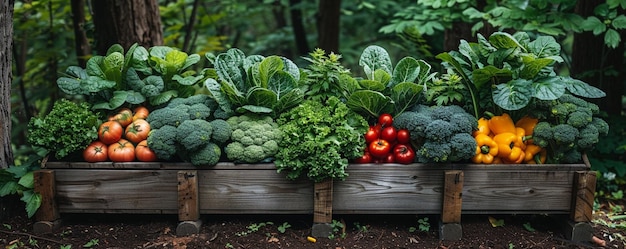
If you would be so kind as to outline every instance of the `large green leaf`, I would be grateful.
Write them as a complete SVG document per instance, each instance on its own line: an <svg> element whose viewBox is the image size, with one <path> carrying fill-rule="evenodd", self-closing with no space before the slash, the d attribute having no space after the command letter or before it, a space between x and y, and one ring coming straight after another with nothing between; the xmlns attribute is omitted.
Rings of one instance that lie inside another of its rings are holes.
<svg viewBox="0 0 626 249"><path fill-rule="evenodd" d="M18 180L18 184L26 188L33 188L34 186L34 182L33 171L30 171L24 175Z"/></svg>
<svg viewBox="0 0 626 249"><path fill-rule="evenodd" d="M399 61L393 71L392 75L391 80L387 86L388 87L392 87L402 82L413 82L417 79L420 74L420 66L419 62L415 59L411 57L405 57Z"/></svg>
<svg viewBox="0 0 626 249"><path fill-rule="evenodd" d="M268 88L268 84L270 80L274 73L283 69L283 61L280 57L276 56L270 56L262 60L258 68L258 74L253 74L253 77L258 80L259 87Z"/></svg>
<svg viewBox="0 0 626 249"><path fill-rule="evenodd" d="M254 87L250 89L247 95L247 105L253 105L266 107L270 109L274 107L278 101L278 97L276 93L266 88L258 87Z"/></svg>
<svg viewBox="0 0 626 249"><path fill-rule="evenodd" d="M415 83L411 82L403 82L394 86L391 91L391 100L393 101L393 105L396 111L395 112L396 115L405 111L418 102L421 95L423 89L423 85L419 85Z"/></svg>
<svg viewBox="0 0 626 249"><path fill-rule="evenodd" d="M554 37L550 36L541 36L536 39L528 44L528 49L535 55L539 58L553 58L555 57L560 58L561 48L560 44L556 41ZM562 62L562 58L561 60L558 62Z"/></svg>
<svg viewBox="0 0 626 249"><path fill-rule="evenodd" d="M212 97L218 104L223 111L227 113L232 113L233 111L230 103L227 98L223 93L221 89L221 84L219 84L216 80L212 78L209 78L205 80L205 87L210 93Z"/></svg>
<svg viewBox="0 0 626 249"><path fill-rule="evenodd" d="M203 76L199 75L195 76L191 75L189 76L183 77L179 75L174 75L171 79L179 83L180 85L189 86L193 85L197 83L204 78Z"/></svg>
<svg viewBox="0 0 626 249"><path fill-rule="evenodd" d="M495 32L489 37L489 41L495 48L500 49L519 48L523 48L518 42L511 34L504 32Z"/></svg>
<svg viewBox="0 0 626 249"><path fill-rule="evenodd" d="M362 53L359 61L359 65L363 67L365 74L368 79L373 79L374 75L374 71L378 69L382 69L391 75L393 68L388 52L383 48L379 46L375 45L371 45L366 47Z"/></svg>
<svg viewBox="0 0 626 249"><path fill-rule="evenodd" d="M270 108L262 106L249 105L245 105L243 106L238 108L237 111L237 112L242 113L249 112L261 114L267 114L272 113L273 110Z"/></svg>
<svg viewBox="0 0 626 249"><path fill-rule="evenodd" d="M419 72L417 80L415 83L422 84L427 83L425 82L429 81L436 76L436 73L430 73L431 68L432 68L430 64L423 60L418 60L419 68Z"/></svg>
<svg viewBox="0 0 626 249"><path fill-rule="evenodd" d="M125 101L129 103L130 104L138 105L141 104L146 101L146 97L140 92L138 92L131 90L127 90L127 96Z"/></svg>
<svg viewBox="0 0 626 249"><path fill-rule="evenodd" d="M199 62L201 58L201 56L197 54L190 54L192 55L188 55L185 60L183 65L178 69L179 72L186 69L195 64Z"/></svg>
<svg viewBox="0 0 626 249"><path fill-rule="evenodd" d="M566 85L564 81L559 77L547 77L541 78L536 80L532 85L534 92L534 97L541 100L553 100L557 99L564 94L566 89Z"/></svg>
<svg viewBox="0 0 626 249"><path fill-rule="evenodd" d="M507 82L512 79L513 72L508 69L500 69L495 67L491 65L489 65L483 68L474 70L472 77L472 81L477 89L481 88L486 84L490 85L493 84L497 84Z"/></svg>
<svg viewBox="0 0 626 249"><path fill-rule="evenodd" d="M493 91L493 100L495 104L502 108L506 110L512 111L521 109L528 105L533 95L533 91L531 87L532 82L528 80L520 79L515 79L503 84L498 84Z"/></svg>
<svg viewBox="0 0 626 249"><path fill-rule="evenodd" d="M293 107L297 106L300 103L304 100L304 93L298 88L296 88L282 95L281 95L273 109L274 109L274 114L277 116Z"/></svg>
<svg viewBox="0 0 626 249"><path fill-rule="evenodd" d="M527 57L523 57L523 60L524 64L521 71L519 76L520 78L532 80L533 79L546 67L554 63L554 60L550 58L538 58L536 59L530 56L525 56Z"/></svg>
<svg viewBox="0 0 626 249"><path fill-rule="evenodd" d="M231 48L227 52L219 54L216 58L215 64L215 68L220 80L225 81L231 84L237 88L237 91L245 91L248 89L244 89L244 78L243 74L241 70L242 64L245 58L244 53L240 50L235 48Z"/></svg>
<svg viewBox="0 0 626 249"><path fill-rule="evenodd" d="M376 117L382 113L388 110L391 104L391 99L383 94L377 91L367 90L358 90L350 95L346 103L347 106L354 111L362 115Z"/></svg>
<svg viewBox="0 0 626 249"><path fill-rule="evenodd" d="M384 70L380 69L376 69L374 72L374 76L371 80L380 82L383 87L391 82L391 75Z"/></svg>
<svg viewBox="0 0 626 249"><path fill-rule="evenodd" d="M364 79L359 81L359 84L362 89L368 90L377 91L381 92L385 90L385 85L379 81Z"/></svg>
<svg viewBox="0 0 626 249"><path fill-rule="evenodd" d="M0 197L15 194L21 189L18 183L14 181L7 181L9 182L5 182L1 185L0 186Z"/></svg>
<svg viewBox="0 0 626 249"><path fill-rule="evenodd" d="M174 90L169 90L164 92L161 93L161 94L149 98L149 101L151 105L156 106L164 104L171 100L173 98L178 97L178 91Z"/></svg>
<svg viewBox="0 0 626 249"><path fill-rule="evenodd" d="M116 86L116 82L103 79L99 77L95 76L89 76L86 71L79 67L75 66L70 66L66 71L66 76L59 77L57 80L57 84L60 89L65 93L71 95L75 95L82 94L87 95L98 92L105 89L110 89Z"/></svg>
<svg viewBox="0 0 626 249"><path fill-rule="evenodd" d="M587 98L601 98L606 96L606 93L598 88L592 86L587 83L580 80L569 77L562 77L562 80L565 82L566 88L572 94Z"/></svg>
<svg viewBox="0 0 626 249"><path fill-rule="evenodd" d="M126 91L115 91L111 97L108 101L109 102L103 102L97 103L93 105L92 109L97 110L103 109L106 110L113 110L123 105L126 101L128 97L128 92Z"/></svg>
<svg viewBox="0 0 626 249"><path fill-rule="evenodd" d="M85 71L86 69L87 74L91 76L97 76L104 79L106 78L106 76L103 70L100 66L104 58L104 56L93 56L87 61Z"/></svg>
<svg viewBox="0 0 626 249"><path fill-rule="evenodd" d="M293 90L293 89L297 88L297 83L293 77L288 73L284 71L278 71L273 73L268 82L267 89L274 92L277 96L277 99L279 99L288 92Z"/></svg>
<svg viewBox="0 0 626 249"><path fill-rule="evenodd" d="M41 205L41 198L42 200L41 194L37 193L36 193L32 190L27 190L29 191L24 191L22 196L21 199L27 205L25 206L27 213L28 217L32 217L34 215Z"/></svg>

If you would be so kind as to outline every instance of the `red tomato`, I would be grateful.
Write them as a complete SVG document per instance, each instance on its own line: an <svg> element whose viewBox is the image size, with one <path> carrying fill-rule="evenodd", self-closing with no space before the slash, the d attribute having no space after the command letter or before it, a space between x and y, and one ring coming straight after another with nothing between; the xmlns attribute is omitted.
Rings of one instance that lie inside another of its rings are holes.
<svg viewBox="0 0 626 249"><path fill-rule="evenodd" d="M98 133L99 140L105 144L109 145L114 143L120 140L122 136L123 131L123 127L122 126L119 122L115 121L108 121L103 123L99 126Z"/></svg>
<svg viewBox="0 0 626 249"><path fill-rule="evenodd" d="M124 137L128 140L136 144L144 140L146 140L151 129L149 124L146 120L142 119L137 119L127 126L125 130Z"/></svg>
<svg viewBox="0 0 626 249"><path fill-rule="evenodd" d="M87 147L83 152L83 156L84 160L91 163L96 162L103 162L108 160L108 153L107 155L108 146L102 142L100 141L95 141L90 144Z"/></svg>
<svg viewBox="0 0 626 249"><path fill-rule="evenodd" d="M396 156L392 153L389 153L384 159L384 163L394 163L396 162L395 157Z"/></svg>
<svg viewBox="0 0 626 249"><path fill-rule="evenodd" d="M364 152L364 153L361 157L354 160L355 163L363 164L367 163L371 163L372 162L372 158L369 152Z"/></svg>
<svg viewBox="0 0 626 249"><path fill-rule="evenodd" d="M147 119L147 118L149 114L149 110L144 106L137 106L137 107L133 109L133 115L132 120L134 121L138 119Z"/></svg>
<svg viewBox="0 0 626 249"><path fill-rule="evenodd" d="M385 140L391 143L395 142L397 138L397 131L395 127L391 126L388 126L383 128L380 134L380 138Z"/></svg>
<svg viewBox="0 0 626 249"><path fill-rule="evenodd" d="M368 150L369 152L373 157L382 159L386 157L389 153L391 150L391 146L389 142L385 140L381 139L378 139L369 144Z"/></svg>
<svg viewBox="0 0 626 249"><path fill-rule="evenodd" d="M413 162L415 157L415 153L413 149L408 145L404 144L399 144L394 147L393 154L397 163L405 164L409 164Z"/></svg>
<svg viewBox="0 0 626 249"><path fill-rule="evenodd" d="M110 117L109 116L109 121L117 121L124 127L128 126L133 120L133 111L128 108L122 108L114 115Z"/></svg>
<svg viewBox="0 0 626 249"><path fill-rule="evenodd" d="M410 132L406 129L400 129L397 131L397 135L396 139L399 144L409 144L410 142Z"/></svg>
<svg viewBox="0 0 626 249"><path fill-rule="evenodd" d="M365 140L367 144L368 144L374 141L379 138L380 131L377 126L370 126L368 131L366 132L365 136Z"/></svg>
<svg viewBox="0 0 626 249"><path fill-rule="evenodd" d="M144 141L139 142L135 148L135 155L137 160L144 162L150 162L157 161L157 158L155 153L149 148L147 144L147 140L142 140Z"/></svg>
<svg viewBox="0 0 626 249"><path fill-rule="evenodd" d="M385 127L392 126L393 120L392 114L384 113L380 115L379 114L378 123L380 125L384 128Z"/></svg>
<svg viewBox="0 0 626 249"><path fill-rule="evenodd" d="M131 162L135 160L135 148L133 144L129 141L125 139L121 139L114 144L109 145L108 149L109 159L114 162Z"/></svg>

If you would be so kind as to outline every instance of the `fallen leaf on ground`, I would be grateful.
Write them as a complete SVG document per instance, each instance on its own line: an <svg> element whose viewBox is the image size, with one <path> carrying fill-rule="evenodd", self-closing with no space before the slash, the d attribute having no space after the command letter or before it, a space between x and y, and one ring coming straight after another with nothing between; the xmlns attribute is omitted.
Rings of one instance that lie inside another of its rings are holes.
<svg viewBox="0 0 626 249"><path fill-rule="evenodd" d="M504 220L502 219L497 219L493 217L489 216L488 219L492 226L493 227L499 227L504 226Z"/></svg>

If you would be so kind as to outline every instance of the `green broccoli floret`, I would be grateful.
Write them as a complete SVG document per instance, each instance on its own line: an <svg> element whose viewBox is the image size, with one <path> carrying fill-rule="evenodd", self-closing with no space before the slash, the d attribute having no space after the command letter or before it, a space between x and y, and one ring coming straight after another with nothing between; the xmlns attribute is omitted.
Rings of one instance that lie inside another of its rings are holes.
<svg viewBox="0 0 626 249"><path fill-rule="evenodd" d="M189 162L195 166L213 166L218 163L221 156L221 150L219 146L213 143L209 142L209 143L197 150L192 153L189 153Z"/></svg>
<svg viewBox="0 0 626 249"><path fill-rule="evenodd" d="M214 99L212 99L209 95L205 94L196 94L185 98L179 98L181 97L171 99L167 106L171 107L175 107L179 105L186 105L190 106L196 104L202 104L210 108L216 105L217 105Z"/></svg>
<svg viewBox="0 0 626 249"><path fill-rule="evenodd" d="M537 123L533 131L533 143L543 148L547 148L550 144L550 142L553 138L554 137L552 129L552 125L549 122L543 121Z"/></svg>
<svg viewBox="0 0 626 249"><path fill-rule="evenodd" d="M230 138L233 131L232 130L231 126L226 120L220 119L215 119L211 121L210 122L210 123L213 129L211 139L215 142L219 144L222 144L227 142Z"/></svg>
<svg viewBox="0 0 626 249"><path fill-rule="evenodd" d="M476 151L476 141L474 137L469 133L458 133L453 135L449 142L452 151L450 157L449 156L450 161L460 161L465 160L471 158L475 155Z"/></svg>
<svg viewBox="0 0 626 249"><path fill-rule="evenodd" d="M580 129L579 132L577 139L577 145L579 149L581 149L585 150L593 148L593 146L599 142L599 133L597 128L592 124L588 124L588 125Z"/></svg>
<svg viewBox="0 0 626 249"><path fill-rule="evenodd" d="M176 138L176 127L168 125L165 125L157 129L151 129L150 134L147 139L148 147L154 151L157 157L162 160L169 160L173 158L177 151Z"/></svg>
<svg viewBox="0 0 626 249"><path fill-rule="evenodd" d="M225 121L230 124L232 131L230 138L230 143L225 147L225 152L228 159L238 163L256 163L266 161L274 156L278 150L278 143L282 138L282 133L277 124L270 116L258 116L251 114L246 114L239 116L233 116Z"/></svg>
<svg viewBox="0 0 626 249"><path fill-rule="evenodd" d="M578 136L579 132L576 128L570 125L566 124L558 124L554 126L553 125L552 129L554 141L559 145L570 145L575 142L577 136Z"/></svg>
<svg viewBox="0 0 626 249"><path fill-rule="evenodd" d="M593 117L592 121L591 122L592 125L595 126L598 131L600 136L607 136L609 131L609 125L606 121L601 118L597 117Z"/></svg>
<svg viewBox="0 0 626 249"><path fill-rule="evenodd" d="M426 163L431 162L449 162L466 160L471 158L475 153L476 142L471 133L478 127L477 119L466 111L462 107L454 105L442 106L434 106L430 107L418 105L418 107L402 113L394 119L394 126L399 129L407 129L411 134L412 143L418 148L416 152L418 162Z"/></svg>
<svg viewBox="0 0 626 249"><path fill-rule="evenodd" d="M557 151L554 156L554 158L555 162L562 163L578 163L582 161L582 153L578 150L575 148L571 148L569 149L561 150L557 150Z"/></svg>
<svg viewBox="0 0 626 249"><path fill-rule="evenodd" d="M176 139L178 143L187 150L192 151L196 150L203 147L209 143L212 135L213 128L209 122L203 119L194 119L192 120L186 120L181 123L176 129Z"/></svg>
<svg viewBox="0 0 626 249"><path fill-rule="evenodd" d="M399 129L407 129L410 133L411 138L417 139L423 136L425 130L427 125L432 122L432 118L427 113L408 111L409 112L404 112L395 117L393 121L394 126Z"/></svg>
<svg viewBox="0 0 626 249"><path fill-rule="evenodd" d="M593 117L591 111L588 109L580 109L582 110L577 110L573 112L568 115L566 123L576 128L580 128L585 126L592 122Z"/></svg>
<svg viewBox="0 0 626 249"><path fill-rule="evenodd" d="M204 104L199 103L197 104L189 105L188 112L190 120L191 119L207 119L211 114L211 109L207 106Z"/></svg>
<svg viewBox="0 0 626 249"><path fill-rule="evenodd" d="M427 125L423 135L425 139L435 141L445 141L449 140L452 135L456 132L455 128L450 123L450 122L439 119L435 119Z"/></svg>
<svg viewBox="0 0 626 249"><path fill-rule="evenodd" d="M146 121L149 122L151 129L158 129L162 127L167 125L176 127L184 121L189 119L189 115L188 113L189 107L185 105L174 107L166 107L153 110L147 118Z"/></svg>

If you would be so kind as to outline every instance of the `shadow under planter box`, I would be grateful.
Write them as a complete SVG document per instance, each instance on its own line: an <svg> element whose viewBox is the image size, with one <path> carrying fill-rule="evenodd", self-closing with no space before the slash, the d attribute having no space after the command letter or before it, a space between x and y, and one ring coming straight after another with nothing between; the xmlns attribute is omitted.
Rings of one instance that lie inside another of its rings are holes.
<svg viewBox="0 0 626 249"><path fill-rule="evenodd" d="M277 172L274 164L244 164L222 163L212 167L195 167L189 163L141 162L123 163L48 162L43 169L35 172L35 191L42 193L42 205L36 214L35 233L50 232L59 223L61 213L99 213L178 214L179 224L176 234L183 235L199 232L201 214L314 214L313 236L325 236L334 214L440 214L440 238L444 240L458 240L462 237L461 214L557 214L569 217L564 223L569 230L566 234L573 241L586 241L592 238L591 218L595 189L595 173L585 164L551 165L486 165L464 164L350 164L347 171L349 175L344 181L330 181L315 183L305 179L292 181Z"/></svg>

